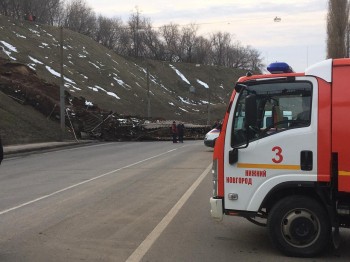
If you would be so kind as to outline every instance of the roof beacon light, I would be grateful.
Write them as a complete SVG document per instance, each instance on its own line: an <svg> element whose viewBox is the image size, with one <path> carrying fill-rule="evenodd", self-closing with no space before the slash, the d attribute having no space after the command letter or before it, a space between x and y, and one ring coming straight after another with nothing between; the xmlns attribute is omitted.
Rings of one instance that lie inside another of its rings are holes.
<svg viewBox="0 0 350 262"><path fill-rule="evenodd" d="M271 74L288 73L292 73L294 72L292 68L287 63L283 62L273 62L275 63L271 63L267 68L267 69Z"/></svg>

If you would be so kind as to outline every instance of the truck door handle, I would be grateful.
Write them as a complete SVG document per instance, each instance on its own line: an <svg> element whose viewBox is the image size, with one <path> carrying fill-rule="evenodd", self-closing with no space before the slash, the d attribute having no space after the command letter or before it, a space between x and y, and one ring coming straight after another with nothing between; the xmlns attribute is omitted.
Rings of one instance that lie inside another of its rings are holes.
<svg viewBox="0 0 350 262"><path fill-rule="evenodd" d="M312 151L306 150L302 150L300 154L300 160L301 170L307 171L311 171L313 168L313 155Z"/></svg>

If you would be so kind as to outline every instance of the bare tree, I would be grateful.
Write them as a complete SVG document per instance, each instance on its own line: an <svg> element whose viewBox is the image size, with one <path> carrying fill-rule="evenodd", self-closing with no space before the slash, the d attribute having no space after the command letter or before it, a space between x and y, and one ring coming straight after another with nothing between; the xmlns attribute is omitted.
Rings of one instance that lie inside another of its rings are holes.
<svg viewBox="0 0 350 262"><path fill-rule="evenodd" d="M231 40L231 34L227 33L218 32L211 35L211 43L213 55L213 64L217 65L221 65L228 66L227 61L227 53L229 46L230 48Z"/></svg>
<svg viewBox="0 0 350 262"><path fill-rule="evenodd" d="M66 6L65 13L65 19L64 26L69 29L85 35L92 36L95 30L96 24L96 18L95 14L90 7L89 8L84 0L74 0Z"/></svg>
<svg viewBox="0 0 350 262"><path fill-rule="evenodd" d="M261 67L262 68L266 66L263 63L260 52L257 50L249 46L247 47L246 47L248 55L248 69L254 71L259 71Z"/></svg>
<svg viewBox="0 0 350 262"><path fill-rule="evenodd" d="M53 12L52 10L52 14L50 14L52 25L57 26L64 26L65 18L65 4L64 4L66 0L61 0L59 5Z"/></svg>
<svg viewBox="0 0 350 262"><path fill-rule="evenodd" d="M144 38L143 36L144 48L144 56L153 59L159 60L163 59L164 55L164 46L159 37L160 33L152 28L152 24L148 21L147 27L146 27L143 32Z"/></svg>
<svg viewBox="0 0 350 262"><path fill-rule="evenodd" d="M24 15L22 8L22 1L20 0L0 0L1 12L3 14L7 16L12 17L16 19L24 19Z"/></svg>
<svg viewBox="0 0 350 262"><path fill-rule="evenodd" d="M328 6L327 27L327 58L342 58L346 56L345 41L345 36L348 23L349 9L349 4L347 0L329 0Z"/></svg>
<svg viewBox="0 0 350 262"><path fill-rule="evenodd" d="M165 54L163 55L165 55L164 59L170 62L174 62L178 61L178 56L176 55L177 51L177 47L180 40L180 34L179 25L170 23L170 24L162 26L160 29L160 33L165 42L164 46L165 50L164 49Z"/></svg>
<svg viewBox="0 0 350 262"><path fill-rule="evenodd" d="M0 13L3 15L7 16L11 16L11 10L10 12L11 7L11 3L10 5L11 0L0 0Z"/></svg>
<svg viewBox="0 0 350 262"><path fill-rule="evenodd" d="M132 40L130 37L130 32L129 28L124 28L126 27L122 28L121 29L119 33L117 42L113 50L117 53L124 56L133 55L131 54L132 46Z"/></svg>
<svg viewBox="0 0 350 262"><path fill-rule="evenodd" d="M63 5L63 1L59 0L25 0L27 1L23 1L23 13L26 14L31 15L36 18L34 19L37 21L41 23L52 25L57 21L57 17L59 14L59 8Z"/></svg>
<svg viewBox="0 0 350 262"><path fill-rule="evenodd" d="M6 16L12 17L16 19L28 19L30 14L31 19L35 16L36 20L42 23L48 24L52 24L58 9L62 3L62 0L0 0L0 13Z"/></svg>
<svg viewBox="0 0 350 262"><path fill-rule="evenodd" d="M249 63L249 55L246 49L246 48L243 47L239 41L236 41L232 44L231 44L227 51L227 65L228 67L244 69L248 70L250 69L248 65Z"/></svg>
<svg viewBox="0 0 350 262"><path fill-rule="evenodd" d="M183 27L182 30L180 38L180 45L178 50L180 51L179 56L182 57L182 61L185 62L192 63L193 49L195 42L198 29L198 26L195 24L190 24L190 25Z"/></svg>
<svg viewBox="0 0 350 262"><path fill-rule="evenodd" d="M34 0L33 3L31 13L36 16L37 21L43 23L51 25L55 25L57 24L59 20L60 10L63 6L63 1L61 0Z"/></svg>
<svg viewBox="0 0 350 262"><path fill-rule="evenodd" d="M144 33L149 23L149 19L144 18L146 17L142 17L140 12L137 6L135 7L136 11L130 15L128 22L128 23L130 30L130 35L132 39L132 50L133 56L138 57L143 54L144 54L144 40L143 42L144 37Z"/></svg>
<svg viewBox="0 0 350 262"><path fill-rule="evenodd" d="M211 49L211 45L210 41L202 36L198 36L200 37L197 37L195 42L193 56L193 62L203 64L209 64L210 58L211 56L212 58Z"/></svg>
<svg viewBox="0 0 350 262"><path fill-rule="evenodd" d="M122 32L122 22L120 19L116 18L107 18L100 15L97 19L96 33L95 34L94 39L98 42L110 49L114 49L115 47L118 43L118 39L120 35Z"/></svg>

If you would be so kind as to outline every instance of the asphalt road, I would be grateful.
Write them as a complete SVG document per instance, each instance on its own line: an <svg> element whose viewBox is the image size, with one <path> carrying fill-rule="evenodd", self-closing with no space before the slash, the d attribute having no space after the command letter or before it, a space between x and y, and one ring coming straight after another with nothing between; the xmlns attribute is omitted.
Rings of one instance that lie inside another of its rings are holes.
<svg viewBox="0 0 350 262"><path fill-rule="evenodd" d="M273 248L267 238L266 229L256 226L241 218L226 217L222 223L217 223L211 220L209 212L209 198L212 190L210 170L212 151L204 146L202 141L187 141L183 144L174 144L170 142L116 143L99 144L76 148L28 155L21 157L6 159L0 167L0 261L162 261L301 261L296 258L286 258ZM306 261L350 261L350 234L345 229L342 233L342 245L338 251L327 251L323 256Z"/></svg>

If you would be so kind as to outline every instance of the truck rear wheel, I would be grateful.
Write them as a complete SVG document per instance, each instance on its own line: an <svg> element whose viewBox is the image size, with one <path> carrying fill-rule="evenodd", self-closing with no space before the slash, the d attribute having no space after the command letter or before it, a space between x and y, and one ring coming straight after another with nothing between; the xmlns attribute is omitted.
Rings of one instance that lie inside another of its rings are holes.
<svg viewBox="0 0 350 262"><path fill-rule="evenodd" d="M268 221L267 226L270 238L272 242L277 248L288 256L311 257L321 253L329 243L330 239L331 228L329 219L327 213L320 203L310 197L300 196L291 196L280 200L271 210L268 216Z"/></svg>

